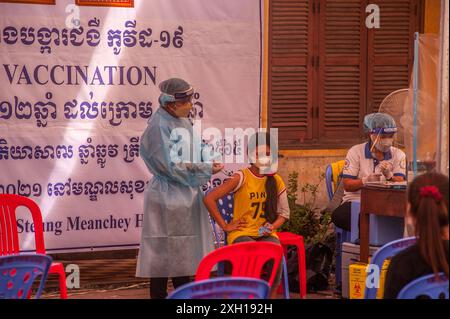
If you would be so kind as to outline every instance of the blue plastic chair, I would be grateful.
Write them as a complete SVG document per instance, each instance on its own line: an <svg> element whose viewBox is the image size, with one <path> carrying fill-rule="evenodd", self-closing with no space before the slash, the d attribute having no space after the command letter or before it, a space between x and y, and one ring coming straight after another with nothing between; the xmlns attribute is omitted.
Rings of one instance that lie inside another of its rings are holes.
<svg viewBox="0 0 450 319"><path fill-rule="evenodd" d="M351 233L340 228L335 226L336 246L336 265L335 276L336 286L340 286L342 283L342 247L344 242L350 242Z"/></svg>
<svg viewBox="0 0 450 319"><path fill-rule="evenodd" d="M190 283L182 286L172 292L166 299L268 299L270 288L267 282L261 279L248 278L244 277L226 277L224 278L216 278Z"/></svg>
<svg viewBox="0 0 450 319"><path fill-rule="evenodd" d="M332 187L333 182L332 169L331 165L329 165L326 167L325 178L325 182L327 190L327 192L329 200L331 200L333 196L334 192L333 191L333 185Z"/></svg>
<svg viewBox="0 0 450 319"><path fill-rule="evenodd" d="M347 231L335 226L336 237L337 241L337 247L341 248L343 242L350 242L355 243L359 238L359 231L351 232ZM330 163L326 168L325 177L325 182L327 190L328 197L331 202L334 195L333 186L333 182L332 167ZM353 225L355 222L359 224L360 202L354 201L351 205L351 219L352 229L354 229ZM360 229L357 226L356 229Z"/></svg>
<svg viewBox="0 0 450 319"><path fill-rule="evenodd" d="M339 286L342 284L342 271L341 273L342 265L342 246L344 242L351 242L351 232L347 231L335 226L336 244L336 266L335 275L336 285ZM332 169L331 165L327 165L325 175L325 182L327 190L328 197L330 202L334 195L333 188L333 180Z"/></svg>
<svg viewBox="0 0 450 319"><path fill-rule="evenodd" d="M416 237L410 237L393 241L385 245L375 252L370 262L370 265L376 265L379 272L381 272L382 267L385 260L394 256L401 251L415 244L417 241ZM366 287L365 292L365 299L376 299L377 287Z"/></svg>
<svg viewBox="0 0 450 319"><path fill-rule="evenodd" d="M38 299L42 292L52 260L50 256L39 254L22 254L20 255L0 256L0 299L26 299L34 283L38 276L41 276L40 283L35 298Z"/></svg>
<svg viewBox="0 0 450 319"><path fill-rule="evenodd" d="M233 215L233 211L234 199L232 194L230 194L225 196L217 202L217 207L226 223L229 223L232 219ZM227 234L223 230L219 230L216 223L210 215L209 217L213 232L215 244L216 249L226 245L227 241ZM224 276L224 264L219 262L218 267L218 276ZM206 195L213 189L209 189L205 194Z"/></svg>
<svg viewBox="0 0 450 319"><path fill-rule="evenodd" d="M222 198L217 201L217 207L222 217L226 223L230 223L233 217L234 201L234 195L231 193L226 195ZM284 298L289 299L290 297L288 280L287 273L288 275L285 257L283 254L282 269L282 275L284 294ZM224 235L222 239L217 230L215 221L211 217L210 220L213 229L213 233L215 238L215 242L218 243L218 247L225 246L227 243L227 236L226 232L222 231L220 233ZM218 268L218 276L224 276L224 267L223 263L219 263ZM208 190L206 194L210 192L212 190Z"/></svg>
<svg viewBox="0 0 450 319"><path fill-rule="evenodd" d="M234 195L231 193L218 200L217 207L220 212L222 217L226 223L230 223L233 217L234 203ZM227 233L221 230L220 233L217 230L215 221L211 219L215 240L218 244L219 247L226 245L227 241ZM222 236L219 235L222 234Z"/></svg>
<svg viewBox="0 0 450 319"><path fill-rule="evenodd" d="M421 278L416 279L405 286L400 292L397 298L400 299L415 299L419 297L425 296L431 299L449 299L449 280L444 273L439 273L439 275L432 274L420 277Z"/></svg>

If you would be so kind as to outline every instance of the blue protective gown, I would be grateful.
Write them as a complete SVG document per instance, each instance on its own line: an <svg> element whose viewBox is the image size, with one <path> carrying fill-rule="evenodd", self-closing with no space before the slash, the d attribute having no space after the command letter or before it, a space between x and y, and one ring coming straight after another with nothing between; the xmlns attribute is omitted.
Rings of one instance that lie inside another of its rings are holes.
<svg viewBox="0 0 450 319"><path fill-rule="evenodd" d="M185 128L192 138L192 126L187 118L174 118L160 106L150 120L147 128L141 137L140 154L153 176L145 192L144 207L144 220L136 273L136 277L169 277L190 276L194 275L201 260L204 256L213 250L213 242L208 213L203 203L203 194L201 187L211 178L212 164L208 163L190 164L188 168L174 163L171 157L171 151L177 142L170 140L171 131L176 128ZM201 143L195 146L201 149Z"/></svg>

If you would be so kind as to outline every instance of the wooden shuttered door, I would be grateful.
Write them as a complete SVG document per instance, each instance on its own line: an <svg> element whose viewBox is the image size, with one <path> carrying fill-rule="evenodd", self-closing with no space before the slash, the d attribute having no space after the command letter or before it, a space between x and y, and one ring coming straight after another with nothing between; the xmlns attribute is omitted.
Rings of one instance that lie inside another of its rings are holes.
<svg viewBox="0 0 450 319"><path fill-rule="evenodd" d="M382 100L390 93L396 90L408 87L413 60L413 49L414 33L419 27L419 19L418 10L422 0L270 0L269 43L269 97L268 125L279 129L280 148L284 149L348 147L363 140L362 122L365 115L377 111ZM380 7L380 29L370 29L366 28L366 19L371 12L366 12L367 5L374 3Z"/></svg>
<svg viewBox="0 0 450 319"><path fill-rule="evenodd" d="M342 139L355 142L360 141L362 120L366 110L360 106L365 105L366 67L366 57L367 34L365 26L365 2L358 0L321 0L319 10L319 43L318 88L319 130L317 134L322 142L330 141L335 143Z"/></svg>
<svg viewBox="0 0 450 319"><path fill-rule="evenodd" d="M269 57L269 104L268 121L269 127L278 128L279 132L280 146L284 148L301 143L305 139L309 140L313 138L312 112L312 75L311 61L313 52L312 41L312 17L310 13L312 9L310 0L270 0Z"/></svg>
<svg viewBox="0 0 450 319"><path fill-rule="evenodd" d="M420 1L414 0L378 0L369 2L379 5L380 11L380 29L370 29L368 33L368 75L367 98L368 112L377 112L382 101L388 94L396 90L401 89L408 88L412 69L413 61L414 32L419 30L418 6Z"/></svg>

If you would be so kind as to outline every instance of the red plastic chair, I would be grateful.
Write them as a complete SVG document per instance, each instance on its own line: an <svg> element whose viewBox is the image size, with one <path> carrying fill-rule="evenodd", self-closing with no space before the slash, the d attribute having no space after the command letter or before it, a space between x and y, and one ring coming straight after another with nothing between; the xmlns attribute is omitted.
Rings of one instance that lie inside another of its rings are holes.
<svg viewBox="0 0 450 319"><path fill-rule="evenodd" d="M277 234L279 238L280 242L284 249L284 253L287 261L287 246L296 246L297 248L298 261L299 283L300 298L305 298L307 293L306 272L306 256L305 251L304 240L302 236L298 235L288 232L279 232ZM279 289L282 289L281 285Z"/></svg>
<svg viewBox="0 0 450 319"><path fill-rule="evenodd" d="M36 253L46 255L45 245L44 241L42 215L38 205L32 200L26 197L12 194L0 194L0 255L14 255L20 253L20 249L18 237L18 233L15 210L20 206L25 206L30 210L35 228L35 241ZM66 274L62 263L52 263L50 267L49 274L56 274L59 276L60 298L63 299L67 299Z"/></svg>
<svg viewBox="0 0 450 319"><path fill-rule="evenodd" d="M232 277L246 277L260 279L263 267L268 261L272 260L274 262L268 283L271 287L282 259L283 253L283 248L278 244L267 242L249 242L247 243L239 243L219 248L215 250L203 258L198 267L195 279L197 281L209 279L213 267L220 262L227 261L232 264Z"/></svg>

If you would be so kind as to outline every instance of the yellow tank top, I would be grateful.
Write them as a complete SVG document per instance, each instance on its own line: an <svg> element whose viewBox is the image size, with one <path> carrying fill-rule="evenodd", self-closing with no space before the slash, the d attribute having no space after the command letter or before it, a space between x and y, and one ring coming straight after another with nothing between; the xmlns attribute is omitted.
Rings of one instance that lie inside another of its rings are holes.
<svg viewBox="0 0 450 319"><path fill-rule="evenodd" d="M267 197L265 186L267 177L260 177L251 172L249 168L241 170L243 174L243 179L241 187L234 193L234 199L233 220L238 220L242 218L246 219L247 225L243 229L230 232L227 237L227 240L229 244L233 243L237 238L242 236L259 237L259 228L268 222L264 214ZM276 179L278 196L286 190L284 182L278 174L273 175ZM271 236L277 237L275 233L272 233Z"/></svg>

